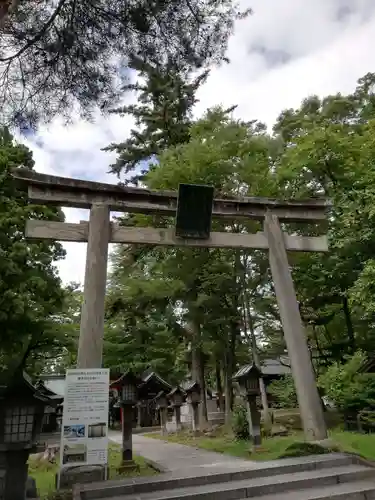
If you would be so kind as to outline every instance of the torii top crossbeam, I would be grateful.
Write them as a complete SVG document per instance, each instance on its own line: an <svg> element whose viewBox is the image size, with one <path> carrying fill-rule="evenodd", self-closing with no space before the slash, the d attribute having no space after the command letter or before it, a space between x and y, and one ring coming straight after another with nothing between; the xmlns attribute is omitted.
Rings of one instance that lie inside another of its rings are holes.
<svg viewBox="0 0 375 500"><path fill-rule="evenodd" d="M95 204L106 204L111 210L123 212L149 214L156 213L162 215L175 215L177 208L178 193L174 191L154 191L150 190L55 176L37 173L29 170L19 168L13 171L13 176L27 185L29 198L33 203L52 204L69 207L88 208ZM242 218L249 218L259 220L263 220L267 210L271 210L273 214L277 216L279 220L291 222L324 220L330 203L324 199L317 199L284 201L260 197L244 197L242 198L214 199L212 217L217 218L235 219Z"/></svg>

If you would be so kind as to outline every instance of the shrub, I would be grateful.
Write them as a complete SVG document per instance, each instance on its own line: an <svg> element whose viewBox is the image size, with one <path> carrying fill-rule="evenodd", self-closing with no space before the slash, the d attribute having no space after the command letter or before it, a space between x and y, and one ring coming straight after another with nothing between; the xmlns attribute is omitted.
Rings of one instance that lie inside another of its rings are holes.
<svg viewBox="0 0 375 500"><path fill-rule="evenodd" d="M247 410L245 404L239 404L234 407L232 418L232 430L234 435L236 439L241 440L249 440L250 436L249 431L249 426L247 416Z"/></svg>
<svg viewBox="0 0 375 500"><path fill-rule="evenodd" d="M273 381L268 388L268 392L276 399L274 406L281 408L293 408L298 406L297 397L294 383L293 379L291 375L286 375L277 380Z"/></svg>
<svg viewBox="0 0 375 500"><path fill-rule="evenodd" d="M319 385L324 391L326 396L333 401L337 408L346 414L351 413L356 413L362 410L375 408L375 374L368 373L358 373L361 366L367 358L361 352L357 352L344 363L337 363L329 367L325 373L319 377Z"/></svg>

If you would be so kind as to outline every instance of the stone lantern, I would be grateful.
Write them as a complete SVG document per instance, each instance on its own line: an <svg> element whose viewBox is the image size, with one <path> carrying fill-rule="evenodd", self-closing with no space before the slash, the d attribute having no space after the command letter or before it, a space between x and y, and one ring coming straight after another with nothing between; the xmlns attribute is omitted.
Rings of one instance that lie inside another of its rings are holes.
<svg viewBox="0 0 375 500"><path fill-rule="evenodd" d="M11 382L0 386L0 498L4 500L24 500L28 473L28 467L27 463L30 453L36 450L37 441L40 435L45 408L57 406L63 399L58 396L49 396L41 392L31 383L31 379L24 373L20 372L13 377Z"/></svg>
<svg viewBox="0 0 375 500"><path fill-rule="evenodd" d="M243 396L246 399L250 438L254 446L259 446L261 443L261 434L260 423L261 415L257 407L257 399L260 395L260 389L259 380L262 374L258 367L254 363L242 366L234 376L233 379L239 383L240 389Z"/></svg>
<svg viewBox="0 0 375 500"><path fill-rule="evenodd" d="M159 410L160 418L161 431L162 435L163 435L167 434L167 418L168 400L165 392L164 391L160 391L154 399L154 400L156 404L156 409Z"/></svg>
<svg viewBox="0 0 375 500"><path fill-rule="evenodd" d="M186 399L187 403L191 406L192 410L192 430L195 431L199 430L199 413L198 409L201 401L201 392L200 385L196 382L191 382L185 389L186 395Z"/></svg>
<svg viewBox="0 0 375 500"><path fill-rule="evenodd" d="M172 390L167 396L174 410L175 419L176 423L176 430L177 432L181 430L181 406L183 405L186 394L179 386L176 387L172 389Z"/></svg>
<svg viewBox="0 0 375 500"><path fill-rule="evenodd" d="M130 370L126 372L118 379L111 384L110 389L113 386L117 388L119 392L119 401L122 411L122 462L118 472L136 468L136 465L133 460L132 445L133 412L133 409L138 400L138 388L140 381L137 376Z"/></svg>

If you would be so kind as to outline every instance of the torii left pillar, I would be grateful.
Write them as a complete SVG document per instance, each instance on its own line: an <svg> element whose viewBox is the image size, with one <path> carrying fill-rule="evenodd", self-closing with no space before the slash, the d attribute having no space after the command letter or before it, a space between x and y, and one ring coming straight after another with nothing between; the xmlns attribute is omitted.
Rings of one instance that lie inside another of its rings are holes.
<svg viewBox="0 0 375 500"><path fill-rule="evenodd" d="M108 253L111 227L110 222L110 211L108 205L92 205L90 212L84 286L84 297L81 314L80 334L77 361L77 368L87 369L92 368L100 368L102 364L102 359L104 328L104 311L106 288ZM90 477L94 481L103 481L107 476L107 467L98 464ZM74 470L74 479L68 480L79 483L84 481L84 470L77 466Z"/></svg>
<svg viewBox="0 0 375 500"><path fill-rule="evenodd" d="M104 329L104 312L106 288L108 256L108 249L110 238L111 225L110 222L110 211L108 205L92 205L90 212L89 227L84 285L84 297L81 315L80 333L78 351L77 368L98 368L102 366L102 360Z"/></svg>

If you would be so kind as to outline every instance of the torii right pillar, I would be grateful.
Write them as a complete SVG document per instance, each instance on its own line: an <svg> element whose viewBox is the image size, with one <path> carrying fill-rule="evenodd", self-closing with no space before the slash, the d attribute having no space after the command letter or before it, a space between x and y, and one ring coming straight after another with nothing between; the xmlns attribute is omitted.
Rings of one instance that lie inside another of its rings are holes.
<svg viewBox="0 0 375 500"><path fill-rule="evenodd" d="M287 255L283 236L278 218L270 212L265 215L264 230L268 240L270 266L286 343L291 364L305 437L309 441L319 441L327 438L327 431L321 401L319 396L305 332L301 318Z"/></svg>

